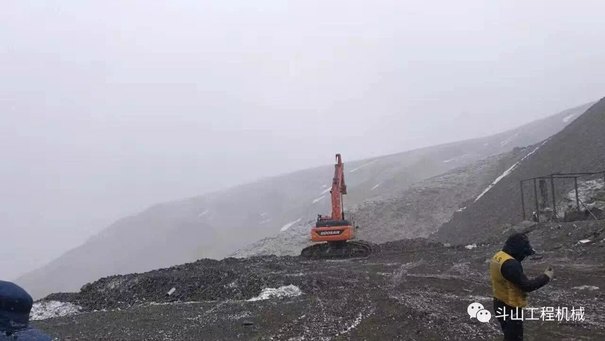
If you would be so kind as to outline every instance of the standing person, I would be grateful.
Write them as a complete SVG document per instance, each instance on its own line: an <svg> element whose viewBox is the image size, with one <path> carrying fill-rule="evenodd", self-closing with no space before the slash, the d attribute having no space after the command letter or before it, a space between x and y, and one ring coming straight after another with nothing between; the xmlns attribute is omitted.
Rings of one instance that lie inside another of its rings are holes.
<svg viewBox="0 0 605 341"><path fill-rule="evenodd" d="M13 283L4 281L0 281L0 341L10 340L21 341L51 341L50 337L35 329L29 326L29 316L33 302L32 298L24 289Z"/></svg>
<svg viewBox="0 0 605 341"><path fill-rule="evenodd" d="M526 257L535 254L526 234L520 233L515 233L508 238L502 250L496 253L493 257L490 264L490 274L494 299L494 310L503 331L505 341L519 341L523 340L523 322L521 317L517 315L523 308L527 306L527 294L544 286L554 277L554 271L550 266L545 270L544 274L530 280L525 275L521 263Z"/></svg>

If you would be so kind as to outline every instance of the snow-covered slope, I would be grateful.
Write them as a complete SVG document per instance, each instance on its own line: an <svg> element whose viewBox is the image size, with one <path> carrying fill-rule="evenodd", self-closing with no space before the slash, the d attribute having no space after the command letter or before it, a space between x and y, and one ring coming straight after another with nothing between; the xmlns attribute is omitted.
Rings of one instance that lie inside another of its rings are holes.
<svg viewBox="0 0 605 341"><path fill-rule="evenodd" d="M328 187L331 183L333 167L330 163L333 156L331 152L326 154L326 166L265 179L220 192L154 206L145 211L118 221L80 247L72 250L45 266L20 278L18 282L38 297L50 292L73 291L88 282L107 275L137 272L184 263L205 257L221 258L262 239L308 227L318 213L327 213L329 209ZM358 161L351 161L346 158L345 173L350 194L346 198L346 208L350 209L368 201L388 203L390 198L397 198L411 186L419 182L461 167L465 167L485 158L511 151L516 147L534 144L559 131L575 117L586 109L585 105L507 132L488 137L443 145ZM397 232L392 235L409 236L409 232ZM295 247L299 243L283 244L292 246L293 252L298 252Z"/></svg>
<svg viewBox="0 0 605 341"><path fill-rule="evenodd" d="M522 154L522 149L502 154L478 161L468 166L459 168L438 176L421 181L391 197L370 200L349 209L348 217L353 220L358 227L358 238L375 243L379 243L408 238L427 237L453 216L458 211L462 211L467 202L471 202L490 180L505 169L510 169L510 164L517 164ZM313 218L304 222L300 221L287 230L256 242L233 253L234 257L245 257L261 255L299 255L301 249L309 245L309 228L314 222Z"/></svg>
<svg viewBox="0 0 605 341"><path fill-rule="evenodd" d="M474 202L463 212L442 227L435 236L439 240L462 244L484 239L489 236L499 232L508 224L514 224L522 220L522 213L520 195L520 180L557 173L580 172L599 172L605 170L605 98L590 107L583 115L572 120L567 115L562 119L571 123L562 131L543 142L526 149L526 154L519 163L498 177L493 184L487 187L485 193ZM573 182L559 182L556 186L556 196L564 205L566 197L573 186ZM592 181L596 185L600 184L602 175L597 175L595 179L583 179ZM535 198L531 196L525 199L531 203ZM549 190L548 196L552 195Z"/></svg>

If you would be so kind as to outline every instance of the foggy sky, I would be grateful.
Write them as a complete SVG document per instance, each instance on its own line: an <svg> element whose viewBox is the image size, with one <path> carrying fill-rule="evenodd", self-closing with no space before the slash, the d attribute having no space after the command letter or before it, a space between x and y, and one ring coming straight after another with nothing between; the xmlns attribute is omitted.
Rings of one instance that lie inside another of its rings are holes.
<svg viewBox="0 0 605 341"><path fill-rule="evenodd" d="M336 151L351 160L496 133L605 96L605 28L602 24L603 1L423 1L285 0L229 1L6 1L0 10L0 207L0 233L5 241L0 249L0 279L11 279L54 258L122 216L132 214L154 203L200 194L267 176L328 163Z"/></svg>

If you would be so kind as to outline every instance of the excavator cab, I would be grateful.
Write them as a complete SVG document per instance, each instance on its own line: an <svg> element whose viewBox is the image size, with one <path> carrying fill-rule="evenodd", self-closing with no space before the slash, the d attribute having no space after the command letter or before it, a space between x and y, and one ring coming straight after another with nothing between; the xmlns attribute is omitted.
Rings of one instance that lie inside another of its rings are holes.
<svg viewBox="0 0 605 341"><path fill-rule="evenodd" d="M355 227L347 220L334 220L322 219L323 217L319 216L314 228L311 231L311 240L314 242L326 242L345 241L354 239L355 235Z"/></svg>
<svg viewBox="0 0 605 341"><path fill-rule="evenodd" d="M331 190L332 208L332 216L326 216L318 215L315 226L311 230L311 241L317 243L302 250L301 256L310 259L364 257L371 253L371 247L369 243L361 241L352 241L355 237L356 227L350 221L345 219L343 211L342 196L347 193L344 178L344 165L342 162L341 155L337 153L336 158L335 173Z"/></svg>

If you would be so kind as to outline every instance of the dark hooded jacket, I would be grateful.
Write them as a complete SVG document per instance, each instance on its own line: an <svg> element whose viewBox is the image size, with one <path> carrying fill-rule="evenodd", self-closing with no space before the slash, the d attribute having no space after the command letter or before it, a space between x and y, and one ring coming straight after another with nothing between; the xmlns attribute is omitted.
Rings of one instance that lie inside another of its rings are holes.
<svg viewBox="0 0 605 341"><path fill-rule="evenodd" d="M534 254L535 252L532 247L527 236L521 233L517 233L510 236L507 240L502 250L514 258L506 261L502 264L501 271L503 277L517 286L525 292L531 292L536 290L547 284L550 280L548 276L543 274L531 280L525 276L521 263L526 257Z"/></svg>
<svg viewBox="0 0 605 341"><path fill-rule="evenodd" d="M51 341L50 337L35 329L29 326L29 316L33 302L32 298L25 290L13 283L4 281L0 281L0 341L10 340L25 341Z"/></svg>

